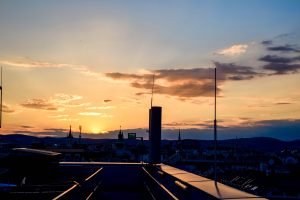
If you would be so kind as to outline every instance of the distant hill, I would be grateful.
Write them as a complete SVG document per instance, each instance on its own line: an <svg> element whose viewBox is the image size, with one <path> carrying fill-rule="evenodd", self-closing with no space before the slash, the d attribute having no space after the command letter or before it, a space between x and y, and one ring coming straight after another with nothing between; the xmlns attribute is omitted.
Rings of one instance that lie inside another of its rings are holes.
<svg viewBox="0 0 300 200"><path fill-rule="evenodd" d="M218 146L227 147L232 147L232 148L236 147L241 149L245 148L250 149L254 149L262 151L266 151L270 152L275 151L279 151L285 149L296 149L300 150L300 140L284 141L272 138L264 137L254 137L252 138L245 138L222 140L218 140ZM0 135L0 143L12 144L16 144L18 146L29 146L34 143L55 144L66 144L66 138L52 137L38 137L30 136L19 134L11 134L9 135ZM214 145L214 141L210 140L197 140L187 139L182 141L182 143L188 146L194 145L194 147L201 148L211 147ZM115 139L93 139L85 138L81 141L86 144L101 143L110 143L115 141ZM140 143L140 140L128 140L124 139L127 144L133 144ZM162 145L172 142L177 142L174 140L163 140ZM148 141L146 139L145 144L148 144Z"/></svg>
<svg viewBox="0 0 300 200"><path fill-rule="evenodd" d="M272 138L264 137L255 137L251 138L246 138L234 139L222 140L218 141L218 146L231 147L243 148L260 150L261 151L269 151L267 152L275 151L279 151L285 149L299 149L300 151L300 140L286 141L284 141ZM213 142L212 140L206 141L201 140L203 141L200 141L200 145L205 146L213 146Z"/></svg>

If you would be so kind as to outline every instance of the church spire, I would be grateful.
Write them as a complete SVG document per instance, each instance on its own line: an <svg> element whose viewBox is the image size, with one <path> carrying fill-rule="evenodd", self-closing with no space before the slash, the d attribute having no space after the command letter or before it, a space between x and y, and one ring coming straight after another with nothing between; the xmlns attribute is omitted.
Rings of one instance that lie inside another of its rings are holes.
<svg viewBox="0 0 300 200"><path fill-rule="evenodd" d="M71 124L70 126L69 133L67 137L67 138L71 138L69 139L73 138L72 132L71 129Z"/></svg>
<svg viewBox="0 0 300 200"><path fill-rule="evenodd" d="M123 140L124 136L123 138L123 133L120 125L120 130L118 136L118 140Z"/></svg>

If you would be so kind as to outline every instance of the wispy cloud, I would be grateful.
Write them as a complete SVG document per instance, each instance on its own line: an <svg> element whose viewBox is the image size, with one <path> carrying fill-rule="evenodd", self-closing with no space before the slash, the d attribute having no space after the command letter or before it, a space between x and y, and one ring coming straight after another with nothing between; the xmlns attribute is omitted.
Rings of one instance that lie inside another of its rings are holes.
<svg viewBox="0 0 300 200"><path fill-rule="evenodd" d="M291 37L292 34L283 34L273 39L275 40L268 40L261 42L266 49L268 54L260 57L259 56L258 61L261 61L265 63L264 65L260 67L263 70L269 75L279 75L292 74L299 73L300 71L300 58L299 54L300 50L299 44L291 44L285 43L282 44L283 41L278 39L282 38ZM280 44L275 44L277 43L282 43Z"/></svg>
<svg viewBox="0 0 300 200"><path fill-rule="evenodd" d="M58 121L79 121L79 119L77 118L59 118Z"/></svg>
<svg viewBox="0 0 300 200"><path fill-rule="evenodd" d="M57 111L58 109L58 107L56 105L45 99L30 99L20 105L27 108L36 109L44 110Z"/></svg>
<svg viewBox="0 0 300 200"><path fill-rule="evenodd" d="M97 79L103 79L105 78L102 73L97 72L93 71L87 66L83 65L79 65L64 63L59 63L43 61L34 60L29 58L21 58L21 59L1 60L0 59L0 64L14 67L27 68L33 68L31 69L38 68L69 68L78 71L78 72L87 76L93 77Z"/></svg>
<svg viewBox="0 0 300 200"><path fill-rule="evenodd" d="M92 106L94 107L89 107L85 109L92 110L103 110L112 109L116 107L114 106Z"/></svg>
<svg viewBox="0 0 300 200"><path fill-rule="evenodd" d="M80 112L79 115L88 116L99 116L103 114L104 113L94 112Z"/></svg>
<svg viewBox="0 0 300 200"><path fill-rule="evenodd" d="M79 120L78 118L74 118L67 114L63 114L59 115L51 115L47 117L52 118L57 120L60 121L79 121Z"/></svg>
<svg viewBox="0 0 300 200"><path fill-rule="evenodd" d="M266 55L264 56L259 58L259 61L262 61L272 63L290 63L300 61L300 56L292 57L285 57L274 55Z"/></svg>
<svg viewBox="0 0 300 200"><path fill-rule="evenodd" d="M53 115L47 116L50 118L62 118L69 117L69 115L65 114L61 114L63 115Z"/></svg>
<svg viewBox="0 0 300 200"><path fill-rule="evenodd" d="M274 72L273 75L280 75L294 73L298 73L300 69L300 64L293 64L277 63L270 63L263 66L263 69L272 71Z"/></svg>
<svg viewBox="0 0 300 200"><path fill-rule="evenodd" d="M67 132L68 130L69 129L57 128L45 128L44 131L50 132L48 131L53 132L60 132L58 133L63 132Z"/></svg>
<svg viewBox="0 0 300 200"><path fill-rule="evenodd" d="M3 103L2 107L2 111L6 113L15 113L16 111L11 105L4 103Z"/></svg>
<svg viewBox="0 0 300 200"><path fill-rule="evenodd" d="M102 118L112 118L113 116L114 115L105 114L107 113L92 112L82 112L78 113L79 115L86 116L98 116Z"/></svg>
<svg viewBox="0 0 300 200"><path fill-rule="evenodd" d="M266 45L272 45L273 43L273 41L271 40L265 40L261 42L261 44Z"/></svg>
<svg viewBox="0 0 300 200"><path fill-rule="evenodd" d="M22 128L29 129L35 128L32 126L24 125L19 126Z"/></svg>
<svg viewBox="0 0 300 200"><path fill-rule="evenodd" d="M0 64L12 66L18 67L31 68L57 68L64 67L68 67L71 65L58 63L45 62L41 61L37 61L26 58L27 59L15 60L0 60Z"/></svg>
<svg viewBox="0 0 300 200"><path fill-rule="evenodd" d="M20 104L22 106L27 108L44 110L55 111L62 111L69 107L81 107L90 105L91 104L87 102L83 103L77 101L82 99L82 96L77 95L61 94L55 94L55 95L49 98L36 98L30 99L25 102Z"/></svg>
<svg viewBox="0 0 300 200"><path fill-rule="evenodd" d="M243 54L247 51L248 47L248 45L246 44L238 44L234 45L228 48L221 50L217 52L216 53L220 55L229 56L237 56Z"/></svg>
<svg viewBox="0 0 300 200"><path fill-rule="evenodd" d="M285 44L287 45L282 45L269 47L267 48L269 51L286 52L293 52L298 53L300 52L300 48L295 45Z"/></svg>
<svg viewBox="0 0 300 200"><path fill-rule="evenodd" d="M212 122L211 121L207 122L209 121L203 121L201 122L175 122L167 123L163 124L163 128L174 129L180 129L178 128L183 129L191 128L204 129L211 128L212 124Z"/></svg>
<svg viewBox="0 0 300 200"><path fill-rule="evenodd" d="M129 102L133 103L140 104L141 102L139 99L130 97L120 97L120 99L124 102Z"/></svg>

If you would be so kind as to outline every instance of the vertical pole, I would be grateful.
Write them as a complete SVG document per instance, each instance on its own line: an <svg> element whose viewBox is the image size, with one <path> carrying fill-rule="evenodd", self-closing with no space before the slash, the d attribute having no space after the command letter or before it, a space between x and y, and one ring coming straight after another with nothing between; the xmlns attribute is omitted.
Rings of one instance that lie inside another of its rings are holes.
<svg viewBox="0 0 300 200"><path fill-rule="evenodd" d="M1 68L1 87L0 85L1 92L0 105L1 103L0 108L0 128L2 128L2 107L3 109L2 104L2 88L3 90L2 85L2 66Z"/></svg>
<svg viewBox="0 0 300 200"><path fill-rule="evenodd" d="M152 108L153 100L154 84L154 73L153 75L153 80L152 85L151 98L151 107L149 108Z"/></svg>
<svg viewBox="0 0 300 200"><path fill-rule="evenodd" d="M216 78L217 80L216 74L217 76L216 67L215 69L215 86L214 90L215 88L214 101L214 179L216 183L217 179L217 127L216 110L216 104L217 88L217 82Z"/></svg>

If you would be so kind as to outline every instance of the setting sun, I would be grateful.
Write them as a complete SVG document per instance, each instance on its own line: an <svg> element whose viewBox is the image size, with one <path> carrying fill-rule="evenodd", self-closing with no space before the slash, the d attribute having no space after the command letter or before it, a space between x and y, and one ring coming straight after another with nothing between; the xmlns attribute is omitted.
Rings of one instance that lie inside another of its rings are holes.
<svg viewBox="0 0 300 200"><path fill-rule="evenodd" d="M90 131L91 129L91 133L96 134L102 133L103 132L101 128L98 126L94 126L96 127L91 127Z"/></svg>

